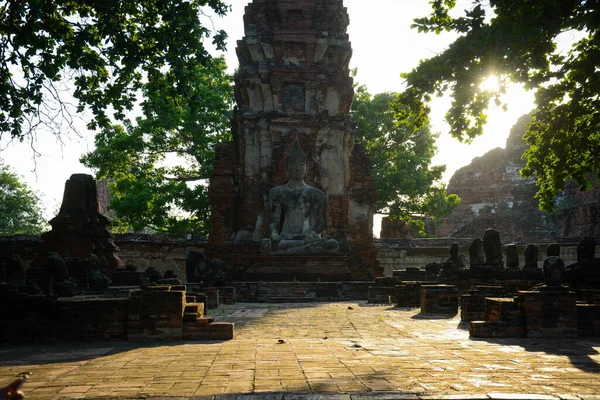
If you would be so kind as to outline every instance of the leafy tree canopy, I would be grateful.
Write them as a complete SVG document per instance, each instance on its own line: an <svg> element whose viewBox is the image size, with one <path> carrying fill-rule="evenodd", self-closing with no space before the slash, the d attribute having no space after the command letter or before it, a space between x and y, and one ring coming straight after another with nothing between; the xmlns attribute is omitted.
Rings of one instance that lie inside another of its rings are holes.
<svg viewBox="0 0 600 400"><path fill-rule="evenodd" d="M126 121L124 125L113 124L106 127L95 137L96 149L83 157L81 162L97 171L97 178L107 178L111 194L110 208L116 212L115 228L122 230L132 229L138 231L149 228L155 231L177 234L193 232L199 234L207 234L210 209L204 181L210 176L216 143L229 139L229 116L232 105L233 93L230 76L225 73L226 66L223 58L214 58L203 65L197 64L188 72L194 76L189 81L187 91L173 93L170 89L173 84L171 77L167 76L149 81L143 88L144 97L143 116L137 118L135 122Z"/></svg>
<svg viewBox="0 0 600 400"><path fill-rule="evenodd" d="M454 100L446 115L452 136L468 141L481 134L486 122L486 111L490 101L502 105L501 95L509 83L523 84L526 89L536 90L536 107L525 138L530 146L524 155L528 159L522 175L536 176L541 209L552 212L556 194L563 189L567 179L572 176L583 190L593 187L591 177L599 175L600 157L600 72L600 11L598 2L581 0L536 0L520 1L498 0L472 0L472 8L455 19L449 13L456 5L456 0L431 0L432 14L428 17L415 19L414 27L423 32L453 31L461 35L444 52L430 59L424 60L412 71L402 75L406 78L407 88L399 97L395 110L398 121L419 130L428 125L431 97L450 91ZM569 51L561 53L557 48L557 37L567 32L578 38ZM480 90L481 81L493 73L500 80L500 89L496 92Z"/></svg>
<svg viewBox="0 0 600 400"><path fill-rule="evenodd" d="M399 218L419 229L423 235L424 223L411 217L414 213L430 217L439 224L461 202L456 194L448 195L441 179L446 166L431 166L431 160L437 150L435 143L438 135L432 133L428 126L415 130L395 123L393 110L389 107L398 95L394 93L382 93L372 96L364 86L358 86L351 109L351 115L357 126L357 141L364 144L373 161L372 173L376 184L378 197L378 212L389 212L392 218Z"/></svg>
<svg viewBox="0 0 600 400"><path fill-rule="evenodd" d="M78 102L77 111L90 110L93 116L88 125L89 130L110 128L111 118L122 121L136 103L138 94L145 84L155 87L171 83L163 89L174 96L192 91L197 77L195 65L208 63L211 58L204 45L204 40L211 36L218 49L224 49L226 35L224 31L214 32L200 22L203 9L209 9L222 16L229 10L222 0L131 0L107 1L61 0L55 1L33 0L22 1L10 0L0 3L0 135L10 133L11 137L21 140L28 135L32 135L40 124L45 125L55 133L60 135L61 123L70 111L69 103L71 94ZM71 93L65 94L57 83L68 80Z"/></svg>
<svg viewBox="0 0 600 400"><path fill-rule="evenodd" d="M0 162L0 236L5 236L19 234L24 234L39 235L47 226L47 221L42 217L43 212L40 203L39 197L19 179L18 175L7 166Z"/></svg>

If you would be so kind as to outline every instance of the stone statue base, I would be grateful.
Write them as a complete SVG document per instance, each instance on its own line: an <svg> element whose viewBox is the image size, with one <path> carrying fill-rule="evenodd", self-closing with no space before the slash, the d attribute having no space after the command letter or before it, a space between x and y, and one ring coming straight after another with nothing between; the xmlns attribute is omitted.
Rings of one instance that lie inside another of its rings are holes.
<svg viewBox="0 0 600 400"><path fill-rule="evenodd" d="M285 282L327 282L350 281L354 280L350 271L347 266L348 262L347 256L343 255L320 255L306 256L285 254L287 255L251 256L247 259L248 267L244 272L234 278L237 281L246 281L251 282L262 281Z"/></svg>

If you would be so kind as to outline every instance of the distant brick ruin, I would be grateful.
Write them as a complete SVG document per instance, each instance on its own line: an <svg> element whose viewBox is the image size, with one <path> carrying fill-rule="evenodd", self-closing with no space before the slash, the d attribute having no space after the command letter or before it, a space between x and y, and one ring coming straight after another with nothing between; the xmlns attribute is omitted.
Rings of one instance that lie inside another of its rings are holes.
<svg viewBox="0 0 600 400"><path fill-rule="evenodd" d="M237 51L240 67L235 79L236 106L232 125L233 142L223 144L217 148L215 166L210 180L211 224L209 243L217 248L214 255L225 259L233 279L248 267L230 257L233 251L256 253L258 244L268 233L267 197L270 189L286 182L284 158L297 138L308 159L306 183L323 190L327 196L327 225L323 235L336 239L340 245L340 254L348 258L346 264L351 265L348 277L364 279L380 273L372 237L372 218L376 202L375 185L370 173L370 162L362 147L354 144L354 133L348 116L353 96L352 80L348 67L352 52L346 29L350 20L341 0L267 1L256 0L247 6L244 19L246 36L238 42ZM234 251L226 246L237 246Z"/></svg>
<svg viewBox="0 0 600 400"><path fill-rule="evenodd" d="M578 186L572 181L568 181L564 192L559 194L556 203L556 211L552 214L545 213L538 208L538 200L534 197L537 191L535 178L521 178L520 173L526 161L521 157L528 144L522 139L530 116L524 115L512 128L504 149L498 148L491 150L482 156L474 158L470 164L458 170L452 177L448 185L448 192L458 194L462 201L435 234L439 237L474 237L488 227L494 227L503 232L503 237L508 240L526 242L528 238L569 237L600 236L600 189L598 185L593 189L586 192L578 192Z"/></svg>

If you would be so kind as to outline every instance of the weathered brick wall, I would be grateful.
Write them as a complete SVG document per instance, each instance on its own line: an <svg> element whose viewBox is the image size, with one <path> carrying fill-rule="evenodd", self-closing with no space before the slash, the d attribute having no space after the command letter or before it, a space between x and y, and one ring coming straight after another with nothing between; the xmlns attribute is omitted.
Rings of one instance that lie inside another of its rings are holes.
<svg viewBox="0 0 600 400"><path fill-rule="evenodd" d="M127 336L128 304L128 298L111 298L79 299L61 298L56 302L57 328L57 337L67 340L95 341L118 340L126 340Z"/></svg>
<svg viewBox="0 0 600 400"><path fill-rule="evenodd" d="M185 287L182 287L183 290L172 289L168 286L158 286L154 287L148 287L148 290L136 292L132 296L129 301L128 319L127 340L131 341L150 340L182 340L183 318L186 300L185 293Z"/></svg>
<svg viewBox="0 0 600 400"><path fill-rule="evenodd" d="M120 247L119 256L126 264L132 264L138 267L138 271L142 271L149 267L154 267L162 273L169 269L173 270L180 280L186 281L185 257L186 251L191 250L202 252L205 246L205 242L201 241L192 242L190 241L180 241L166 237L157 235L117 235L114 242Z"/></svg>
<svg viewBox="0 0 600 400"><path fill-rule="evenodd" d="M0 298L0 324L3 328L0 332L0 342L20 343L77 340L88 341L125 340L127 331L128 299L124 298L62 298L56 301L53 297L4 294Z"/></svg>

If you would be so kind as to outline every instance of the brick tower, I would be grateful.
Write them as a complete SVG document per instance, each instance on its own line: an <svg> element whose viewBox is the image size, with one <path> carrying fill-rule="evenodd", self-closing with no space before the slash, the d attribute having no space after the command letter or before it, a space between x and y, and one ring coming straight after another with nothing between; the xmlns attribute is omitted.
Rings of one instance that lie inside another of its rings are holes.
<svg viewBox="0 0 600 400"><path fill-rule="evenodd" d="M255 0L246 7L244 19L245 37L237 43L237 53L240 64L235 80L235 94L237 106L234 111L232 126L233 143L224 143L217 149L215 165L209 189L212 210L209 243L213 245L214 255L224 259L230 271L230 278L238 280L244 272L244 262L236 259L235 253L256 253L257 244L268 232L267 196L271 188L286 183L284 164L285 155L297 138L308 159L306 183L323 190L327 196L327 227L323 234L340 242L340 255L345 258L353 279L368 279L381 273L372 239L372 218L376 202L375 185L370 173L370 161L362 147L354 144L354 132L348 115L354 93L348 67L352 52L346 29L350 20L341 0Z"/></svg>

